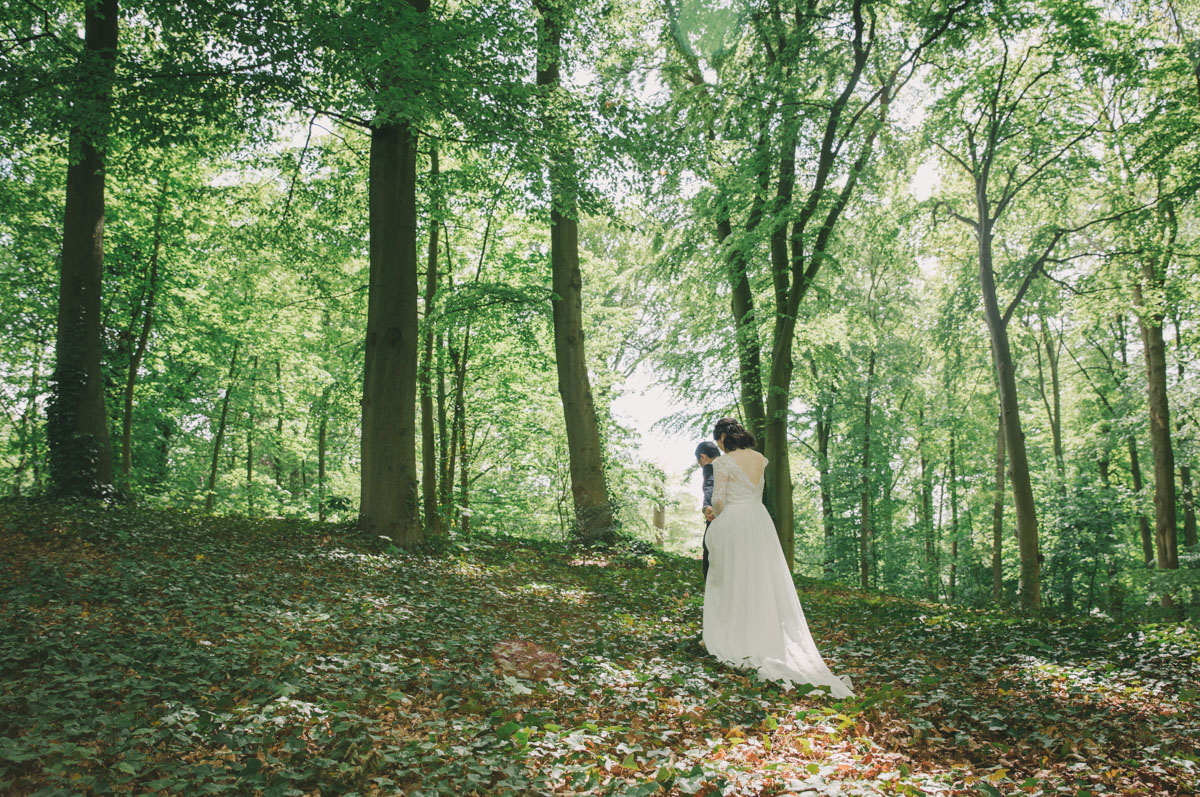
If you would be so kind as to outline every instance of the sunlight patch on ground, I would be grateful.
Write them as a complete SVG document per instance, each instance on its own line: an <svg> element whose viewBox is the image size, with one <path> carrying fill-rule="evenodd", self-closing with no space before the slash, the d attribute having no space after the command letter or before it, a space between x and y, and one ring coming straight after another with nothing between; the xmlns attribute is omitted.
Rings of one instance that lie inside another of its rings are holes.
<svg viewBox="0 0 1200 797"><path fill-rule="evenodd" d="M518 587L517 591L544 597L554 598L563 602L579 605L583 604L596 598L596 594L589 590L571 588L549 583L531 582Z"/></svg>
<svg viewBox="0 0 1200 797"><path fill-rule="evenodd" d="M355 552L342 548L319 549L314 553L299 552L295 554L296 558L304 560L314 559L352 565L366 572L385 572L399 568L405 564L401 558L387 554Z"/></svg>

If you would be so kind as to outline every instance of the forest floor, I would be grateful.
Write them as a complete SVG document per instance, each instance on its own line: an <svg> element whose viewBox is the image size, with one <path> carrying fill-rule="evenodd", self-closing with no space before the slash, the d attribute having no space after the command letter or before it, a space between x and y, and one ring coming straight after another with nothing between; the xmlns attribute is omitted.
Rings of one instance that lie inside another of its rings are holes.
<svg viewBox="0 0 1200 797"><path fill-rule="evenodd" d="M700 562L667 554L575 554L558 545L485 537L448 544L438 555L382 555L349 528L293 521L214 518L182 513L0 501L0 793L483 794L577 793L618 794L1192 794L1200 787L1200 635L1194 625L1122 625L1100 620L1032 620L802 582L798 586L813 634L835 671L852 675L858 696L837 702L821 693L786 692L714 663L700 647Z"/></svg>

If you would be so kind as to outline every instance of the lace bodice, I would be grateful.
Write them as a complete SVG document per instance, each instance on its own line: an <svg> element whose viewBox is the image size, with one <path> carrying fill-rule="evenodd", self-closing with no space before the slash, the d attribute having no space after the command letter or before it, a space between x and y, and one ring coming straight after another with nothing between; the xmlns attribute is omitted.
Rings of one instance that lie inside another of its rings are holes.
<svg viewBox="0 0 1200 797"><path fill-rule="evenodd" d="M714 510L720 515L726 504L749 503L761 502L766 473L755 482L728 454L713 460L713 473L714 477L712 498ZM767 460L763 457L764 470Z"/></svg>

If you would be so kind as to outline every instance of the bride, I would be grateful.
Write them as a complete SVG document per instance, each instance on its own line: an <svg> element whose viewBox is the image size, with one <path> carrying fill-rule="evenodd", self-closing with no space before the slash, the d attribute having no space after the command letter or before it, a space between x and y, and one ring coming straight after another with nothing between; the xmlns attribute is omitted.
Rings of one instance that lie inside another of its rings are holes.
<svg viewBox="0 0 1200 797"><path fill-rule="evenodd" d="M762 501L766 457L754 450L754 437L732 418L718 420L712 435L725 455L714 460L712 502L716 515L707 532L710 561L703 610L703 641L708 652L720 661L734 667L755 669L762 680L782 680L788 689L796 682L827 688L837 698L853 696L848 678L839 678L829 670L811 636L771 518Z"/></svg>

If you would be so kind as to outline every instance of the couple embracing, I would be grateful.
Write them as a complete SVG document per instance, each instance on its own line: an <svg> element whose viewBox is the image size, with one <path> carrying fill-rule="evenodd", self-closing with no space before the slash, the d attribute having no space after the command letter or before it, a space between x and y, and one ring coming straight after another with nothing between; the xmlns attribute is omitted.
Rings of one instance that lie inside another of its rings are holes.
<svg viewBox="0 0 1200 797"><path fill-rule="evenodd" d="M718 420L712 433L716 444L706 441L697 448L696 457L704 472L706 529L704 543L705 595L703 613L703 642L708 652L720 661L733 667L754 669L763 680L782 680L789 689L796 682L827 688L835 698L852 696L848 678L835 676L828 668L810 634L772 519L762 501L766 458L754 449L754 437L731 417Z"/></svg>

